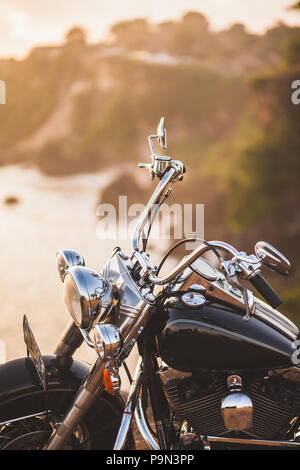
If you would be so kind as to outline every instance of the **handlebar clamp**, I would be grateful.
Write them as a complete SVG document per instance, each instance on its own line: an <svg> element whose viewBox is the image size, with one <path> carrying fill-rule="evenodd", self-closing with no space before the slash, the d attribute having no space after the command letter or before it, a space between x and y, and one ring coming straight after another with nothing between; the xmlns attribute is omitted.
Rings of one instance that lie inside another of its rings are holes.
<svg viewBox="0 0 300 470"><path fill-rule="evenodd" d="M151 158L153 159L151 164L142 163L138 163L140 168L149 168L150 177L152 180L157 176L160 180L164 176L165 172L171 167L176 170L171 180L172 182L177 180L181 181L185 172L185 167L182 162L176 160L172 160L171 157L153 154Z"/></svg>

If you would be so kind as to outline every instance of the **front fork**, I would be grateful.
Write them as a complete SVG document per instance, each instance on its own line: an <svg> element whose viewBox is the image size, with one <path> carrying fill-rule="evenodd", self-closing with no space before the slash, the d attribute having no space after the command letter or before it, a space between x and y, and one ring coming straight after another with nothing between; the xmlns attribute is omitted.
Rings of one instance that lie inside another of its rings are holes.
<svg viewBox="0 0 300 470"><path fill-rule="evenodd" d="M63 448L63 447L86 412L92 406L103 386L103 372L106 364L99 358L97 358L83 383L78 390L74 398L72 405L66 414L63 420L54 431L44 448L46 450L55 450ZM83 337L78 327L70 320L65 329L58 343L55 348L54 353L60 358L62 362L66 359L70 359L83 342Z"/></svg>
<svg viewBox="0 0 300 470"><path fill-rule="evenodd" d="M98 357L90 370L85 380L77 392L70 408L61 422L54 431L45 446L43 450L57 450L62 449L73 432L82 419L84 415L93 404L97 397L103 390L103 373L107 363ZM159 448L150 431L145 420L139 396L140 392L142 367L142 358L140 357L138 361L134 377L127 400L115 445L114 450L124 449L129 429L134 413L137 425L144 439L150 448L158 451ZM55 349L55 354L62 359L72 357L77 348L82 344L83 338L81 332L71 320L63 333L58 344Z"/></svg>
<svg viewBox="0 0 300 470"><path fill-rule="evenodd" d="M127 436L134 413L138 400L140 391L141 381L142 363L142 359L140 356L138 362L136 369L127 400L122 419L117 438L113 450L121 450L124 448Z"/></svg>
<svg viewBox="0 0 300 470"><path fill-rule="evenodd" d="M82 419L84 415L93 404L97 397L98 393L102 391L103 385L103 373L105 368L105 364L101 359L97 358L86 378L84 382L80 387L76 394L71 407L48 441L44 449L47 450L54 450L61 449L72 434L78 424Z"/></svg>
<svg viewBox="0 0 300 470"><path fill-rule="evenodd" d="M54 354L62 358L68 358L72 357L75 352L82 344L84 340L83 336L79 329L73 321L74 320L70 320L67 325L61 336L59 341L54 350Z"/></svg>

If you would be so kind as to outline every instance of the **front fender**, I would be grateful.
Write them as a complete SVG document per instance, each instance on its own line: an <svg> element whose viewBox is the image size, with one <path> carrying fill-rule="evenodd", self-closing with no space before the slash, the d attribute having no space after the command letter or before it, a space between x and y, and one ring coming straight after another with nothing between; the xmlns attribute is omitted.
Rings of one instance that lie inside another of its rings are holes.
<svg viewBox="0 0 300 470"><path fill-rule="evenodd" d="M90 365L70 358L66 359L59 356L42 356L46 371L49 394L46 394L31 358L23 358L12 360L0 365L0 423L32 415L47 409L54 413L64 414L72 403L76 392L89 371ZM119 429L125 404L121 394L111 395L103 391L97 398L91 407L86 413L83 419L85 427L91 435L91 449L112 449ZM128 436L126 445L128 449L134 449L134 441L131 429ZM105 428L105 433L101 429Z"/></svg>
<svg viewBox="0 0 300 470"><path fill-rule="evenodd" d="M42 386L34 365L32 360L28 357L25 357L12 360L0 365L0 405L1 411L5 410L5 403L15 399L21 395L28 395L33 394L42 390ZM90 368L88 364L71 358L65 359L59 356L51 355L45 355L43 359L47 373L48 389L57 389L69 391L76 391L87 374ZM117 394L112 396L104 392L105 397L122 413L124 408L124 400L121 394ZM5 419L10 419L10 416L4 417L1 412L1 422Z"/></svg>

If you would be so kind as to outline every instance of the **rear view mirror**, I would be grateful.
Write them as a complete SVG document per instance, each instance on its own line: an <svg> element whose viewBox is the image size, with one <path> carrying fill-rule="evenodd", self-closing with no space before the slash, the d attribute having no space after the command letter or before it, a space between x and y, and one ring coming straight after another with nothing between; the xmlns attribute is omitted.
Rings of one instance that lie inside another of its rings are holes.
<svg viewBox="0 0 300 470"><path fill-rule="evenodd" d="M280 274L285 275L289 275L291 271L291 265L288 259L283 256L279 251L269 244L265 242L261 241L255 244L255 253L256 255L266 267Z"/></svg>
<svg viewBox="0 0 300 470"><path fill-rule="evenodd" d="M164 117L162 117L157 128L157 136L160 144L163 149L166 149L167 147L167 139L165 125L165 121Z"/></svg>

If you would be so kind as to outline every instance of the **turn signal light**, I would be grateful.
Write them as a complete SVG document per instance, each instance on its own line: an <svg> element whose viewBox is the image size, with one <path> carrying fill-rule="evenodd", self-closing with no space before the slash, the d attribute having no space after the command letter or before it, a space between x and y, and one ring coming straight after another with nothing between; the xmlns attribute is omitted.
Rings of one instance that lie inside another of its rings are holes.
<svg viewBox="0 0 300 470"><path fill-rule="evenodd" d="M109 394L113 395L120 390L120 378L118 374L115 375L108 370L109 369L104 369L103 376L103 381L105 389Z"/></svg>

